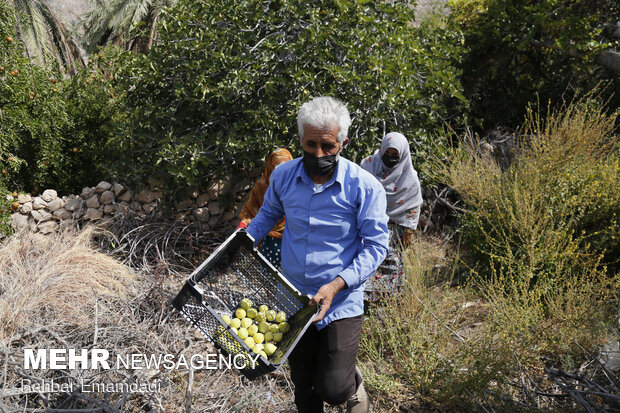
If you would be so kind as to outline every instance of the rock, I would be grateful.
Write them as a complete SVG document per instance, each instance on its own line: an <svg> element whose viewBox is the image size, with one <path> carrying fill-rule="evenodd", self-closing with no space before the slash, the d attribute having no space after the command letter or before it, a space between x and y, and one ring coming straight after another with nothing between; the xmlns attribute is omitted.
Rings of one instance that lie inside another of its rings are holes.
<svg viewBox="0 0 620 413"><path fill-rule="evenodd" d="M33 205L32 202L26 202L21 206L20 211L25 214L26 214L30 213L33 209Z"/></svg>
<svg viewBox="0 0 620 413"><path fill-rule="evenodd" d="M154 210L157 205L157 202L152 202L148 203L144 203L142 206L142 210L146 212L147 213L149 213Z"/></svg>
<svg viewBox="0 0 620 413"><path fill-rule="evenodd" d="M42 209L43 210L32 210L31 215L37 223L46 221L52 219L52 215L51 213L47 211Z"/></svg>
<svg viewBox="0 0 620 413"><path fill-rule="evenodd" d="M189 199L187 199L180 202L175 202L175 206L177 210L182 211L190 209L194 209L191 207L195 207L193 200Z"/></svg>
<svg viewBox="0 0 620 413"><path fill-rule="evenodd" d="M28 229L29 228L28 217L29 216L18 213L13 213L10 218L11 220L11 225L14 230L17 231L24 229Z"/></svg>
<svg viewBox="0 0 620 413"><path fill-rule="evenodd" d="M84 187L80 196L83 199L87 199L91 197L94 193L94 188L86 187Z"/></svg>
<svg viewBox="0 0 620 413"><path fill-rule="evenodd" d="M79 210L73 211L72 217L74 220L78 220L79 219L82 217L82 211L80 208Z"/></svg>
<svg viewBox="0 0 620 413"><path fill-rule="evenodd" d="M113 192L109 190L105 190L100 196L100 202L104 204L110 204L115 200L115 196Z"/></svg>
<svg viewBox="0 0 620 413"><path fill-rule="evenodd" d="M183 212L179 212L175 215L174 220L176 221L185 223L187 220L187 213Z"/></svg>
<svg viewBox="0 0 620 413"><path fill-rule="evenodd" d="M64 230L70 228L74 226L74 220L70 218L66 219L65 219L59 222L59 228L60 230Z"/></svg>
<svg viewBox="0 0 620 413"><path fill-rule="evenodd" d="M112 222L114 218L114 216L113 215L105 214L102 218L102 223L107 224Z"/></svg>
<svg viewBox="0 0 620 413"><path fill-rule="evenodd" d="M65 203L61 198L55 198L49 202L47 207L49 210L49 211L53 212L63 207Z"/></svg>
<svg viewBox="0 0 620 413"><path fill-rule="evenodd" d="M223 214L222 219L223 221L228 222L232 221L235 217L235 213L230 211L228 211Z"/></svg>
<svg viewBox="0 0 620 413"><path fill-rule="evenodd" d="M196 202L197 207L201 208L202 207L206 206L210 199L209 194L207 193L203 193L197 197Z"/></svg>
<svg viewBox="0 0 620 413"><path fill-rule="evenodd" d="M118 202L119 201L130 202L132 201L132 195L130 191L126 191L116 198Z"/></svg>
<svg viewBox="0 0 620 413"><path fill-rule="evenodd" d="M21 204L32 201L32 198L30 194L19 194L18 197L18 202Z"/></svg>
<svg viewBox="0 0 620 413"><path fill-rule="evenodd" d="M92 195L91 197L86 200L86 204L87 208L95 208L93 209L99 208L100 204L97 196L96 195Z"/></svg>
<svg viewBox="0 0 620 413"><path fill-rule="evenodd" d="M219 202L217 201L210 201L207 205L208 208L211 215L219 215L221 211Z"/></svg>
<svg viewBox="0 0 620 413"><path fill-rule="evenodd" d="M34 219L29 219L28 222L29 227L31 232L36 232L38 228L37 229L37 224Z"/></svg>
<svg viewBox="0 0 620 413"><path fill-rule="evenodd" d="M142 211L142 208L140 203L135 201L131 203L131 208L132 210L137 212Z"/></svg>
<svg viewBox="0 0 620 413"><path fill-rule="evenodd" d="M101 181L94 189L94 193L97 194L101 194L106 191L110 190L112 188L112 184L109 183L105 181Z"/></svg>
<svg viewBox="0 0 620 413"><path fill-rule="evenodd" d="M248 179L244 179L237 184L236 189L237 192L243 192L251 190L253 188L254 182Z"/></svg>
<svg viewBox="0 0 620 413"><path fill-rule="evenodd" d="M102 212L94 208L88 208L85 214L84 213L84 218L92 220L97 220L102 218L103 214Z"/></svg>
<svg viewBox="0 0 620 413"><path fill-rule="evenodd" d="M104 207L104 205L100 204L101 205L97 208L96 209L101 212L103 213Z"/></svg>
<svg viewBox="0 0 620 413"><path fill-rule="evenodd" d="M71 211L64 208L61 208L53 212L53 217L56 219L62 220L66 220L72 217L72 213Z"/></svg>
<svg viewBox="0 0 620 413"><path fill-rule="evenodd" d="M154 201L162 197L162 193L157 191L153 191L149 189L144 189L136 196L136 200L143 203L149 203Z"/></svg>
<svg viewBox="0 0 620 413"><path fill-rule="evenodd" d="M118 183L114 183L112 187L112 189L115 195L115 197L117 197L126 191L126 190L123 185L122 185Z"/></svg>
<svg viewBox="0 0 620 413"><path fill-rule="evenodd" d="M131 210L129 202L123 201L119 204L118 205L118 212L121 214L128 215Z"/></svg>
<svg viewBox="0 0 620 413"><path fill-rule="evenodd" d="M197 208L192 211L192 214L196 221L203 222L208 222L210 217L209 209L205 208Z"/></svg>
<svg viewBox="0 0 620 413"><path fill-rule="evenodd" d="M217 226L218 222L219 221L217 216L213 216L209 219L208 224L208 225L210 228L214 228Z"/></svg>
<svg viewBox="0 0 620 413"><path fill-rule="evenodd" d="M200 192L198 188L191 188L186 191L186 195L190 198L196 198L199 196Z"/></svg>
<svg viewBox="0 0 620 413"><path fill-rule="evenodd" d="M47 202L46 202L40 197L35 197L32 202L32 206L33 210L38 210L47 207Z"/></svg>
<svg viewBox="0 0 620 413"><path fill-rule="evenodd" d="M41 196L41 197L44 201L49 203L52 200L57 198L57 191L56 191L52 189L48 189L46 190L45 190Z"/></svg>
<svg viewBox="0 0 620 413"><path fill-rule="evenodd" d="M69 198L63 207L69 211L73 211L80 210L82 205L83 200L80 198Z"/></svg>
<svg viewBox="0 0 620 413"><path fill-rule="evenodd" d="M43 234L47 234L56 231L59 227L58 223L57 222L52 220L52 221L43 222L38 225L39 231L39 232Z"/></svg>
<svg viewBox="0 0 620 413"><path fill-rule="evenodd" d="M104 214L113 214L116 212L116 208L115 205L111 204L105 204L103 210Z"/></svg>
<svg viewBox="0 0 620 413"><path fill-rule="evenodd" d="M207 192L211 200L217 200L222 194L230 191L231 186L230 182L228 182L221 180L215 180L210 183L207 187Z"/></svg>

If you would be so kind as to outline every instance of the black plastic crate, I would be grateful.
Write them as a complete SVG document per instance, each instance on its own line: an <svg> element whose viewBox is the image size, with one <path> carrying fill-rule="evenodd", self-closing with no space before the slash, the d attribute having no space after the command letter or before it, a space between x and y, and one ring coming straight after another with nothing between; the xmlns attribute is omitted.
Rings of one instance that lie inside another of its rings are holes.
<svg viewBox="0 0 620 413"><path fill-rule="evenodd" d="M285 311L290 328L278 345L276 351L267 359L262 356L258 357L257 364L240 370L243 375L251 379L275 370L283 364L318 312L320 306L309 306L308 302L311 297L300 293L294 286L287 281L267 259L254 248L254 240L245 230L239 229L215 250L191 275L173 302L174 307L197 329L226 356L240 354L254 358L255 354L220 316L224 313L234 318L234 313L243 297L251 299L256 306L266 304L269 308Z"/></svg>

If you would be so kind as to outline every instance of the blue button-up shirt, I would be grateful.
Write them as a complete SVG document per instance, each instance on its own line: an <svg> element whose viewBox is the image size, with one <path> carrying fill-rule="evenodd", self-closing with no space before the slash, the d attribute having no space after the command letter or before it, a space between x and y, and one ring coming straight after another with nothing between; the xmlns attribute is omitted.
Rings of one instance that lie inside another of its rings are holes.
<svg viewBox="0 0 620 413"><path fill-rule="evenodd" d="M333 321L363 314L363 295L365 282L386 257L388 250L388 236L385 192L381 184L369 173L354 163L340 157L333 176L318 190L304 168L301 157L278 165L270 176L270 183L261 208L247 228L248 233L257 241L265 237L277 221L286 216L282 245L282 273L303 294L315 295L320 287L334 280L339 274L348 286L335 296L330 308L323 319L315 324L319 330Z"/></svg>

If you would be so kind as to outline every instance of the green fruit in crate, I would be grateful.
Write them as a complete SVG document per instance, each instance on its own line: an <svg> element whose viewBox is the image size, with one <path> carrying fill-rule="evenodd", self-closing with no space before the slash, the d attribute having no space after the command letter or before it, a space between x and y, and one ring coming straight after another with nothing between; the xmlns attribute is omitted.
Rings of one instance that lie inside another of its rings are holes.
<svg viewBox="0 0 620 413"><path fill-rule="evenodd" d="M258 312L254 320L259 323L267 321L266 320L266 313L264 312Z"/></svg>
<svg viewBox="0 0 620 413"><path fill-rule="evenodd" d="M253 324L252 320L251 319L246 317L241 320L241 326L247 329L248 328Z"/></svg>
<svg viewBox="0 0 620 413"><path fill-rule="evenodd" d="M274 334L278 333L279 331L278 325L276 324L271 324L269 328L269 331Z"/></svg>
<svg viewBox="0 0 620 413"><path fill-rule="evenodd" d="M245 310L247 310L246 311L252 307L253 303L249 298L244 298L241 300L240 307Z"/></svg>
<svg viewBox="0 0 620 413"><path fill-rule="evenodd" d="M279 329L281 333L286 333L290 330L290 326L289 326L288 322L281 322L278 326Z"/></svg>
<svg viewBox="0 0 620 413"><path fill-rule="evenodd" d="M248 330L248 334L251 336L254 336L258 331L258 326L254 324L253 324L249 326L247 330Z"/></svg>
<svg viewBox="0 0 620 413"><path fill-rule="evenodd" d="M242 319L246 317L246 312L243 308L239 308L235 311L235 315L238 319Z"/></svg>
<svg viewBox="0 0 620 413"><path fill-rule="evenodd" d="M268 306L263 304L264 305L259 306L259 312L265 313L270 310L269 309Z"/></svg>
<svg viewBox="0 0 620 413"><path fill-rule="evenodd" d="M278 323L281 323L286 321L286 314L282 311L281 311L277 313L275 317L275 321Z"/></svg>
<svg viewBox="0 0 620 413"><path fill-rule="evenodd" d="M258 332L253 335L253 336L255 343L263 343L264 341L264 336L262 333Z"/></svg>
<svg viewBox="0 0 620 413"><path fill-rule="evenodd" d="M276 316L276 314L275 310L270 310L266 313L266 317L268 321L274 321Z"/></svg>
<svg viewBox="0 0 620 413"><path fill-rule="evenodd" d="M267 354L268 355L272 355L277 349L277 348L274 344L270 343L267 343L265 346L265 351Z"/></svg>
<svg viewBox="0 0 620 413"><path fill-rule="evenodd" d="M258 326L258 331L262 332L260 333L265 333L269 331L270 327L268 323L264 322L261 322Z"/></svg>
<svg viewBox="0 0 620 413"><path fill-rule="evenodd" d="M235 334L239 335L239 332L237 328L233 327L232 330Z"/></svg>
<svg viewBox="0 0 620 413"><path fill-rule="evenodd" d="M246 312L248 318L253 319L255 319L258 313L258 311L254 308L249 308Z"/></svg>
<svg viewBox="0 0 620 413"><path fill-rule="evenodd" d="M264 350L257 353L259 354L265 358L266 360L268 357Z"/></svg>
<svg viewBox="0 0 620 413"><path fill-rule="evenodd" d="M254 347L255 343L254 339L251 337L246 337L248 338L244 339L245 344L251 349Z"/></svg>
<svg viewBox="0 0 620 413"><path fill-rule="evenodd" d="M256 353L261 353L259 352L264 351L264 345L261 343L256 343L253 348L251 349ZM256 342L256 338L255 341Z"/></svg>
<svg viewBox="0 0 620 413"><path fill-rule="evenodd" d="M274 334L270 331L268 331L264 333L264 340L267 342L272 341L274 338Z"/></svg>
<svg viewBox="0 0 620 413"><path fill-rule="evenodd" d="M273 341L277 343L281 341L283 337L283 334L279 332L273 334Z"/></svg>
<svg viewBox="0 0 620 413"><path fill-rule="evenodd" d="M223 314L221 316L222 318L225 323L230 325L231 321L231 319L229 315Z"/></svg>
<svg viewBox="0 0 620 413"><path fill-rule="evenodd" d="M246 328L242 327L238 330L238 335L241 339L245 339L249 336L248 331Z"/></svg>
<svg viewBox="0 0 620 413"><path fill-rule="evenodd" d="M241 320L237 318L233 318L230 322L230 326L234 328L235 329L237 329L241 327Z"/></svg>

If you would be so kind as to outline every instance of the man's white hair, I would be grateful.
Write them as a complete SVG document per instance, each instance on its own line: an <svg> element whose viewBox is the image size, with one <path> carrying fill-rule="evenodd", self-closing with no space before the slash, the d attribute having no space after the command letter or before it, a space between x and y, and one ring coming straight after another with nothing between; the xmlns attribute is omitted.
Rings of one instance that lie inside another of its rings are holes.
<svg viewBox="0 0 620 413"><path fill-rule="evenodd" d="M331 97L322 96L324 97L317 97L303 104L299 112L297 120L298 124L298 131L300 140L303 140L304 134L304 125L311 126L317 128L326 128L338 125L339 129L337 138L339 142L343 142L347 137L348 131L351 121L348 110L344 104L340 101Z"/></svg>

